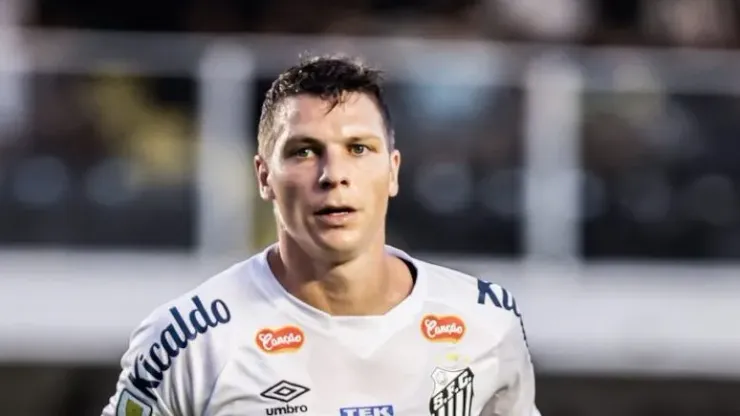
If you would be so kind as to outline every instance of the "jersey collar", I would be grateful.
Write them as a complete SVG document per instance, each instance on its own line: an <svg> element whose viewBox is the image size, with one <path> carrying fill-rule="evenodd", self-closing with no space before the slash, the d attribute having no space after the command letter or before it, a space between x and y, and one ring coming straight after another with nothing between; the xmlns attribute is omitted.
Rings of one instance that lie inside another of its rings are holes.
<svg viewBox="0 0 740 416"><path fill-rule="evenodd" d="M276 245L272 245L257 255L256 264L260 278L255 282L272 303L281 311L289 315L299 323L305 325L310 325L316 329L334 331L386 327L389 331L394 327L401 327L407 325L409 321L417 318L423 307L427 291L427 271L423 264L405 252L392 246L386 245L386 252L400 258L413 265L417 272L414 286L409 296L385 314L368 316L334 316L305 303L288 292L279 282L269 266L267 258L268 254Z"/></svg>

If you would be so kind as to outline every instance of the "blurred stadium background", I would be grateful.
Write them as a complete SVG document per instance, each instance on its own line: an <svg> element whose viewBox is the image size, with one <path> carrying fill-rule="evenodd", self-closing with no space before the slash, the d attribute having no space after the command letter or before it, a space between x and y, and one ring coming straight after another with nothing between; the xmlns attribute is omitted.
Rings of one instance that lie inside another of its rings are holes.
<svg viewBox="0 0 740 416"><path fill-rule="evenodd" d="M538 403L545 416L740 416L740 281L740 3L732 0L281 0L264 1L210 0L0 0L0 414L19 416L97 416L112 391L129 333L152 308L265 245L273 238L270 211L255 199L250 168L260 101L272 78L302 52L344 52L363 55L389 72L388 94L404 156L401 196L391 205L390 242L420 256L501 282L519 295L539 375Z"/></svg>

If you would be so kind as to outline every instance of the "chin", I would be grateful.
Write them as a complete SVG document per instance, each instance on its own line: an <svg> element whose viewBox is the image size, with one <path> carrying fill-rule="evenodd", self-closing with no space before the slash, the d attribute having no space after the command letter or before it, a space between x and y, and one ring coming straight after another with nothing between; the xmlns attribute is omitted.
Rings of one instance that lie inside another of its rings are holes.
<svg viewBox="0 0 740 416"><path fill-rule="evenodd" d="M318 252L333 258L344 258L358 252L362 247L361 240L355 231L341 230L330 230L315 236L314 241L315 248Z"/></svg>

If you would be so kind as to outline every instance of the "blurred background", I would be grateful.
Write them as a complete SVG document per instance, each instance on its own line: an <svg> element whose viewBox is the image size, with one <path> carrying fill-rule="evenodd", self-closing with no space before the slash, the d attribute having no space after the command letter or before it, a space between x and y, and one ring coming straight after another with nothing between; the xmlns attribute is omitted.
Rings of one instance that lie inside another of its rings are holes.
<svg viewBox="0 0 740 416"><path fill-rule="evenodd" d="M733 0L321 0L156 0L0 0L0 413L18 416L97 416L112 393L129 333L155 306L187 290L228 265L254 253L274 238L270 209L256 200L251 169L260 101L274 76L304 53L344 52L363 56L388 71L387 93L404 159L400 196L390 205L389 241L415 255L499 282L518 294L539 376L538 403L544 416L740 416L740 319L740 2Z"/></svg>

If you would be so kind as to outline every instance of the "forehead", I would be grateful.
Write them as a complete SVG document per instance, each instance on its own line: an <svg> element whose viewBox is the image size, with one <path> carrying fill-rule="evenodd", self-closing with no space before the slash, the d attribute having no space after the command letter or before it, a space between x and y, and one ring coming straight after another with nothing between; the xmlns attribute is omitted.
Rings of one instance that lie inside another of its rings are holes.
<svg viewBox="0 0 740 416"><path fill-rule="evenodd" d="M345 96L332 110L330 102L315 96L301 95L287 98L282 105L282 117L284 121L283 138L299 135L312 137L318 139L336 139L361 136L372 136L385 139L385 121L374 99L366 94L352 93Z"/></svg>

